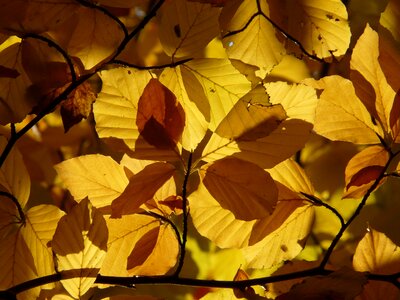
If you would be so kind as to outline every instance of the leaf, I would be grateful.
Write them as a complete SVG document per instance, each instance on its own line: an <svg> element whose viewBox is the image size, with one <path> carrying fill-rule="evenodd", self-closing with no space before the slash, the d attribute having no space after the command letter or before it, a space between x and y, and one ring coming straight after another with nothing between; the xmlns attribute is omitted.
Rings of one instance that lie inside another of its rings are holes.
<svg viewBox="0 0 400 300"><path fill-rule="evenodd" d="M73 15L77 8L79 7L77 3L71 0L68 0L61 2L57 0L50 0L45 2L38 0L17 0L13 1L1 0L0 5L2 8L0 14L0 27L2 30L11 34L36 33L41 33L58 26Z"/></svg>
<svg viewBox="0 0 400 300"><path fill-rule="evenodd" d="M389 0L384 12L382 13L381 14L380 20L380 24L389 30L397 41L400 41L400 30L397 25L397 21L400 15L400 7L398 2L394 0Z"/></svg>
<svg viewBox="0 0 400 300"><path fill-rule="evenodd" d="M252 233L253 237L250 240L249 246L242 249L245 258L248 263L248 267L253 268L269 268L282 262L283 261L290 260L297 256L303 248L306 239L310 233L314 218L314 211L311 205L306 204L299 200L283 201L279 202L270 220L266 220L268 226L259 226L258 230ZM266 236L262 240L258 241L262 236Z"/></svg>
<svg viewBox="0 0 400 300"><path fill-rule="evenodd" d="M21 57L21 53L22 43L16 43L0 52L0 65L3 69L12 70L13 73L17 72L20 75L15 78L12 76L4 76L0 77L0 124L5 125L11 123L17 123L23 120L23 119L30 111L36 103L32 98L28 97L25 93L31 82L23 68Z"/></svg>
<svg viewBox="0 0 400 300"><path fill-rule="evenodd" d="M226 49L229 58L240 60L245 63L259 67L259 69L256 73L259 77L264 78L272 69L276 65L281 61L286 52L283 45L276 37L276 29L265 16L269 16L269 8L266 1L258 2L250 0L229 1L221 13L220 20L221 28L223 32L223 44Z"/></svg>
<svg viewBox="0 0 400 300"><path fill-rule="evenodd" d="M79 86L71 93L69 95L66 100L62 102L61 107L61 116L63 121L64 127L64 131L66 132L74 125L78 123L83 119L87 119L89 115L92 111L92 105L95 100L95 94L92 89L88 82L85 82Z"/></svg>
<svg viewBox="0 0 400 300"><path fill-rule="evenodd" d="M313 125L301 120L292 119L290 120L285 120L273 131L268 136L252 141L237 141L221 137L217 134L213 134L207 144L202 154L202 160L209 162L221 159L227 156L231 156L254 163L263 168L271 168L280 162L290 157L297 151L302 148L308 139Z"/></svg>
<svg viewBox="0 0 400 300"><path fill-rule="evenodd" d="M141 275L164 275L176 264L179 251L179 244L174 230L168 224L164 224L154 228L142 235L136 243L131 253L129 254L127 262L127 269L130 274Z"/></svg>
<svg viewBox="0 0 400 300"><path fill-rule="evenodd" d="M392 140L399 144L400 140L400 90L398 90L395 97L394 101L393 106L390 113L390 120L389 118Z"/></svg>
<svg viewBox="0 0 400 300"><path fill-rule="evenodd" d="M215 133L222 137L239 141L250 141L265 137L275 130L286 117L286 113L280 105L270 106L265 106L262 104L252 104L252 102L246 102L243 98L238 101L227 115L220 123L215 131Z"/></svg>
<svg viewBox="0 0 400 300"><path fill-rule="evenodd" d="M184 111L185 120L184 121L185 126L182 133L181 142L183 148L189 151L193 151L204 137L207 130L210 119L210 106L200 83L192 73L186 69L179 66L175 68L165 68L160 77L160 82L173 92L176 96Z"/></svg>
<svg viewBox="0 0 400 300"><path fill-rule="evenodd" d="M200 51L214 38L219 34L218 27L218 21L219 9L215 8L208 4L203 4L182 0L174 0L167 3L163 7L162 16L160 22L160 32L159 34L161 43L166 54L173 58L178 57L191 56L195 55Z"/></svg>
<svg viewBox="0 0 400 300"><path fill-rule="evenodd" d="M348 16L346 6L339 0L335 0L323 1L323 3L317 3L312 0L278 1L270 0L269 2L271 9L271 19L285 32L289 34L301 43L302 47L309 53L330 62L336 57L340 57L345 54L349 46L351 35L350 28L348 22Z"/></svg>
<svg viewBox="0 0 400 300"><path fill-rule="evenodd" d="M185 114L182 107L179 102L177 102L175 95L157 79L152 78L147 84L138 102L136 124L140 133L147 142L155 147L163 149L174 148L181 137L185 123Z"/></svg>
<svg viewBox="0 0 400 300"><path fill-rule="evenodd" d="M52 246L58 261L58 271L65 271L69 270L71 275L75 278L60 281L64 287L72 297L78 298L87 292L94 282L106 255L107 248L108 232L107 226L103 216L96 208L92 206L88 199L84 199L73 207L69 213L61 218L58 225L52 241Z"/></svg>
<svg viewBox="0 0 400 300"><path fill-rule="evenodd" d="M227 59L196 59L184 64L184 67L192 73L196 77L203 87L204 92L209 102L211 110L211 115L209 127L210 130L215 130L217 126L232 108L238 100L248 92L250 91L251 85L244 75L243 75L232 66L231 62Z"/></svg>
<svg viewBox="0 0 400 300"><path fill-rule="evenodd" d="M278 104L282 105L288 117L295 119L303 120L309 123L314 124L315 112L318 100L315 89L300 83L301 84L290 84L283 82L272 82L264 84L264 85L269 96L271 104Z"/></svg>
<svg viewBox="0 0 400 300"><path fill-rule="evenodd" d="M316 110L315 124L314 129L317 133L332 140L346 141L358 144L373 144L380 143L378 136L382 132L373 123L369 112L356 95L352 82L339 76L334 75L322 78L318 81L310 80L305 80L304 83L322 91Z"/></svg>
<svg viewBox="0 0 400 300"><path fill-rule="evenodd" d="M236 219L248 221L264 218L271 215L278 199L278 191L270 175L258 166L236 158L226 158L207 165L200 170L202 182L213 198L218 201L222 208L226 209L232 212Z"/></svg>
<svg viewBox="0 0 400 300"><path fill-rule="evenodd" d="M94 207L98 208L110 205L112 201L122 193L128 184L128 179L125 174L123 166L121 166L110 157L97 154L81 156L64 161L55 166L57 172L66 186L73 196L75 200L80 201L86 197L88 197Z"/></svg>
<svg viewBox="0 0 400 300"><path fill-rule="evenodd" d="M5 191L13 195L18 201L22 208L24 208L29 198L30 193L31 185L30 177L24 163L23 158L21 154L17 149L13 148L10 152L0 169L0 190ZM0 136L0 152L3 152L7 144L7 142L4 137ZM12 201L8 199L7 201Z"/></svg>
<svg viewBox="0 0 400 300"><path fill-rule="evenodd" d="M60 219L65 213L55 206L51 205L39 205L31 208L26 214L26 225L21 227L20 233L30 251L31 251L36 271L36 276L41 277L55 273L52 250L48 243L51 241L56 230L57 225ZM47 289L55 287L54 284L49 284L42 287Z"/></svg>
<svg viewBox="0 0 400 300"><path fill-rule="evenodd" d="M369 228L367 232L358 244L353 259L353 266L355 270L362 272L368 272L376 274L390 274L398 272L400 265L400 248L391 241L386 235L371 228ZM393 285L383 282L379 282L369 281L365 287L360 299L372 299L383 296L387 299L397 299L400 293Z"/></svg>
<svg viewBox="0 0 400 300"><path fill-rule="evenodd" d="M63 45L67 49L69 54L79 58L86 70L90 70L113 54L121 42L124 37L123 31L116 22L99 10L80 6L73 19L72 18L67 26L62 26L57 28L50 33L55 40Z"/></svg>
<svg viewBox="0 0 400 300"><path fill-rule="evenodd" d="M363 287L367 282L365 275L350 269L343 268L334 272L327 276L314 276L305 280L301 283L294 286L292 288L288 293L281 295L276 298L278 300L307 299L311 300L324 299L336 299L351 300L361 293Z"/></svg>
<svg viewBox="0 0 400 300"><path fill-rule="evenodd" d="M389 159L389 154L383 146L372 146L367 148L366 148L354 156L347 164L345 172L345 192L342 198L354 198L363 197L367 191L378 178L384 170L384 168ZM378 187L385 182L381 181Z"/></svg>
<svg viewBox="0 0 400 300"><path fill-rule="evenodd" d="M379 40L378 33L371 29L367 23L367 25L363 33L359 38L354 48L350 62L350 67L352 71L352 81L353 81L356 93L371 114L379 123L386 133L390 127L390 112L393 106L393 102L395 97L395 92L387 81L378 60L379 54Z"/></svg>
<svg viewBox="0 0 400 300"><path fill-rule="evenodd" d="M147 166L141 171L131 177L127 186L121 195L116 198L111 204L112 214L111 214L113 218L118 218L122 216L120 215L134 213L143 204L154 197L154 195L157 191L175 172L175 167L168 163L157 162Z"/></svg>

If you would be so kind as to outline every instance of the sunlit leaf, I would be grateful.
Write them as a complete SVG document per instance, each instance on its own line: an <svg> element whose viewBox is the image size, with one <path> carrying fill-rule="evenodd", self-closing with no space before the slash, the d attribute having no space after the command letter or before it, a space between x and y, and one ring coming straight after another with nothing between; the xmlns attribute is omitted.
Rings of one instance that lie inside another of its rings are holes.
<svg viewBox="0 0 400 300"><path fill-rule="evenodd" d="M273 104L281 104L285 110L288 117L291 118L303 120L308 122L314 125L315 111L317 104L317 97L314 89L303 84L294 84L290 85L284 82L272 82L270 83L266 83L265 87L270 98L270 102Z"/></svg>
<svg viewBox="0 0 400 300"><path fill-rule="evenodd" d="M389 159L389 154L385 148L381 146L372 146L366 148L354 156L349 162L346 167L345 174L345 192L342 198L355 198L362 197L378 178L384 170L384 167L387 163ZM385 181L381 181L379 186Z"/></svg>
<svg viewBox="0 0 400 300"><path fill-rule="evenodd" d="M389 30L397 41L400 41L400 29L398 25L398 20L400 16L400 7L399 3L395 0L389 0L384 12L381 15L380 20L380 24Z"/></svg>
<svg viewBox="0 0 400 300"><path fill-rule="evenodd" d="M276 298L277 300L312 299L336 299L351 300L361 293L364 284L366 284L367 280L364 274L345 268L334 272L327 276L314 276L305 280L300 284L295 285L288 293L281 295Z"/></svg>
<svg viewBox="0 0 400 300"><path fill-rule="evenodd" d="M160 24L160 40L163 46L164 50L169 56L174 57L193 56L204 48L213 38L217 36L219 32L218 21L219 9L207 4L203 4L191 2L184 0L174 0L167 2L163 8Z"/></svg>
<svg viewBox="0 0 400 300"><path fill-rule="evenodd" d="M64 287L73 297L78 298L87 292L94 282L104 260L107 250L108 230L103 215L86 199L73 207L69 213L61 218L58 225L52 241L52 246L57 258L59 271L69 270L76 277L72 279L60 280Z"/></svg>
<svg viewBox="0 0 400 300"><path fill-rule="evenodd" d="M177 100L175 95L157 79L152 78L146 86L138 102L136 124L141 135L150 144L161 149L173 149L180 140L185 124L185 114L181 105Z"/></svg>
<svg viewBox="0 0 400 300"><path fill-rule="evenodd" d="M63 161L55 167L65 186L69 189L75 200L80 201L86 197L88 197L93 205L98 208L110 205L112 201L122 193L129 182L122 167L110 157L97 154L82 156Z"/></svg>
<svg viewBox="0 0 400 300"><path fill-rule="evenodd" d="M264 218L272 214L278 199L278 191L270 175L258 166L236 158L226 158L205 166L200 171L202 182L214 199L218 201L222 208L226 209L232 212L237 219L247 221Z"/></svg>
<svg viewBox="0 0 400 300"><path fill-rule="evenodd" d="M173 92L182 106L185 113L185 117L184 124L186 124L183 130L181 141L182 147L187 150L194 150L203 138L208 128L208 124L210 119L210 109L208 101L200 83L193 74L186 69L178 66L177 68L166 68L160 76L160 82Z"/></svg>
<svg viewBox="0 0 400 300"><path fill-rule="evenodd" d="M0 169L0 190L5 191L13 195L18 201L23 208L28 200L30 194L30 190L31 184L30 177L24 163L23 158L19 151L14 148L10 152ZM0 137L0 150L2 153L6 146L7 142L4 137ZM7 201L12 201L8 199Z"/></svg>
<svg viewBox="0 0 400 300"><path fill-rule="evenodd" d="M14 74L18 73L18 77L14 78L11 76L4 76L0 77L0 124L5 125L12 122L20 122L30 111L35 104L34 99L27 97L26 92L27 89L31 83L29 78L23 68L21 58L21 53L22 43L15 43L4 50L0 52L0 66L7 69Z"/></svg>
<svg viewBox="0 0 400 300"><path fill-rule="evenodd" d="M211 110L211 115L209 129L214 130L239 99L250 90L251 85L247 78L234 68L228 59L199 59L188 62L183 66L192 72L202 85L206 96L208 99Z"/></svg>
<svg viewBox="0 0 400 300"><path fill-rule="evenodd" d="M253 141L237 141L222 137L217 134L213 134L207 144L202 154L202 160L208 162L224 158L226 156L233 156L256 164L263 168L271 168L280 162L288 158L302 148L308 139L313 125L302 120L292 119L283 121L274 131L267 136Z"/></svg>
<svg viewBox="0 0 400 300"><path fill-rule="evenodd" d="M400 267L400 248L391 241L385 234L370 228L357 246L353 259L353 266L355 270L362 272L369 272L377 274L392 274L397 272ZM386 299L397 299L400 295L399 290L392 285L384 282L379 282L369 281L365 287L360 299L378 299L383 296Z"/></svg>
<svg viewBox="0 0 400 300"><path fill-rule="evenodd" d="M176 234L172 228L167 223L146 232L138 239L127 260L127 269L130 274L145 275L165 275L176 263L179 251L179 245Z"/></svg>
<svg viewBox="0 0 400 300"><path fill-rule="evenodd" d="M333 140L346 141L359 144L373 144L381 142L376 134L381 132L372 122L370 114L363 104L356 95L351 81L335 75L333 76L325 77L318 81L308 80L305 83L317 89L323 89L316 109L316 113L314 130L319 134Z"/></svg>
<svg viewBox="0 0 400 300"><path fill-rule="evenodd" d="M229 1L222 11L220 19L221 27L223 31L223 43L229 58L241 60L245 63L257 66L260 70L255 73L260 77L264 78L266 74L270 72L274 66L280 62L285 54L285 50L283 44L277 39L275 27L266 19L265 15L269 17L269 8L266 1L257 2L251 0L239 1Z"/></svg>
<svg viewBox="0 0 400 300"><path fill-rule="evenodd" d="M299 41L306 51L311 54L330 62L336 57L340 57L345 54L349 46L351 35L350 28L348 22L348 16L346 6L339 0L328 0L321 3L313 0L297 0L291 1L269 0L271 8L271 19L286 32Z"/></svg>
<svg viewBox="0 0 400 300"><path fill-rule="evenodd" d="M122 215L136 212L139 207L147 201L152 199L157 191L175 172L175 167L168 163L157 162L147 166L141 171L130 178L127 186L121 195L116 198L111 204L112 212L112 217L120 217Z"/></svg>
<svg viewBox="0 0 400 300"><path fill-rule="evenodd" d="M379 40L378 33L373 30L369 25L367 25L364 32L358 40L353 50L350 62L350 67L352 71L352 79L356 93L365 106L375 119L379 122L383 129L387 132L390 127L389 120L392 107L395 96L395 92L388 83L380 65L378 60L379 54Z"/></svg>

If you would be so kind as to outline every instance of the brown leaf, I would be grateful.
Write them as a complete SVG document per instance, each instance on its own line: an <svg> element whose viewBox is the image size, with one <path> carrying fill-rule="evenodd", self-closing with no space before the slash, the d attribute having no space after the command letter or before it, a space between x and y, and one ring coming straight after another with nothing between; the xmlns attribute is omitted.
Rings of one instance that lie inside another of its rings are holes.
<svg viewBox="0 0 400 300"><path fill-rule="evenodd" d="M373 165L374 166L369 166L361 170L354 175L351 180L346 187L346 189L348 189L353 186L361 186L361 185L369 183L377 179L383 170L384 168L383 166Z"/></svg>
<svg viewBox="0 0 400 300"><path fill-rule="evenodd" d="M242 298L251 299L251 298L256 296L255 290L250 286L251 287L237 288L233 289L233 291L236 297L238 298ZM248 274L243 270L242 269L238 269L237 273L235 274L234 281L239 281L248 280L249 278Z"/></svg>
<svg viewBox="0 0 400 300"><path fill-rule="evenodd" d="M164 149L169 148L174 148L181 137L185 123L185 116L183 108L177 100L174 94L157 79L152 78L145 88L142 95L139 100L138 105L138 109L136 123L141 134L148 143L158 148Z"/></svg>
<svg viewBox="0 0 400 300"><path fill-rule="evenodd" d="M393 106L390 112L390 127L393 140L397 142L400 142L400 96L400 90L398 90L395 97L394 101Z"/></svg>
<svg viewBox="0 0 400 300"><path fill-rule="evenodd" d="M222 7L226 5L229 1L230 0L187 0L190 2L207 3L212 5L213 6L218 7Z"/></svg>
<svg viewBox="0 0 400 300"><path fill-rule="evenodd" d="M17 69L10 68L0 65L0 77L13 78L17 78L20 74Z"/></svg>
<svg viewBox="0 0 400 300"><path fill-rule="evenodd" d="M75 89L61 105L61 115L64 127L64 131L66 132L74 125L80 122L83 118L86 119L92 111L92 105L96 99L96 95L88 82L84 82Z"/></svg>

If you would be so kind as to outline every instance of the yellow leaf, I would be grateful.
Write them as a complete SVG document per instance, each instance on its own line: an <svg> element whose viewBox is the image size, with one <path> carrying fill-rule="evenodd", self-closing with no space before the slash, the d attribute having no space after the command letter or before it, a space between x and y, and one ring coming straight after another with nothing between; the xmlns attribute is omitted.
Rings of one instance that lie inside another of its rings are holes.
<svg viewBox="0 0 400 300"><path fill-rule="evenodd" d="M379 128L375 126L371 120L370 114L363 104L356 95L352 82L339 76L335 76L324 77L318 81L310 80L304 80L305 83L317 89L323 89L316 109L316 113L314 130L319 134L332 140L346 141L358 144L368 144L381 143L376 133L381 134Z"/></svg>
<svg viewBox="0 0 400 300"><path fill-rule="evenodd" d="M136 212L139 207L147 201L152 199L159 188L161 188L174 173L175 171L175 167L168 163L157 162L147 166L141 171L130 178L128 184L122 194L113 201L111 205L112 213L112 217L120 217L124 214L128 214Z"/></svg>
<svg viewBox="0 0 400 300"><path fill-rule="evenodd" d="M367 24L363 34L359 38L353 50L350 62L350 67L352 71L351 76L355 89L357 95L371 114L378 122L383 129L388 133L390 126L390 114L395 96L395 92L388 83L380 65L378 60L379 54L379 40L378 33L376 32Z"/></svg>
<svg viewBox="0 0 400 300"><path fill-rule="evenodd" d="M52 241L52 246L57 258L59 271L70 270L71 274L76 276L72 279L60 280L64 287L73 298L78 298L87 292L94 282L104 260L107 249L108 231L106 223L102 215L96 208L92 206L89 200L85 199L73 207L69 213L61 218L58 225Z"/></svg>
<svg viewBox="0 0 400 300"><path fill-rule="evenodd" d="M361 293L363 287L367 282L365 275L354 271L350 269L341 269L326 276L316 276L306 279L301 283L293 286L291 290L287 293L277 297L276 300L306 299L336 299L351 300Z"/></svg>
<svg viewBox="0 0 400 300"><path fill-rule="evenodd" d="M270 216L275 208L276 203L278 199L278 191L270 175L258 166L248 162L235 158L226 158L206 165L200 170L200 174L203 184L214 199L218 201L222 208L226 209L233 213L236 219L248 221L264 218Z"/></svg>
<svg viewBox="0 0 400 300"><path fill-rule="evenodd" d="M93 106L93 110L96 123L96 130L100 138L108 138L115 137L122 141L118 142L114 142L110 145L118 149L128 153L131 149L135 150L134 155L144 159L177 160L177 153L169 149L164 150L158 149L145 141L140 135L139 129L137 125L138 102L145 88L152 77L148 71L141 71L130 68L119 68L100 72L100 76L102 80L102 88Z"/></svg>
<svg viewBox="0 0 400 300"><path fill-rule="evenodd" d="M385 234L369 228L368 231L359 243L356 249L353 259L353 266L355 270L362 272L369 272L377 274L392 274L398 272L400 265L400 248L391 241ZM379 282L369 281L365 287L360 299L378 299L383 296L386 299L394 300L399 298L400 294L399 290L392 285L384 282Z"/></svg>
<svg viewBox="0 0 400 300"><path fill-rule="evenodd" d="M210 109L208 101L200 83L192 73L186 69L179 66L175 68L165 68L160 77L160 81L174 93L182 106L185 113L185 123L186 125L183 130L181 142L183 148L189 151L193 151L204 137L207 130L210 119Z"/></svg>
<svg viewBox="0 0 400 300"><path fill-rule="evenodd" d="M274 66L278 64L282 59L286 52L282 43L277 39L275 27L266 19L264 15L269 16L269 8L266 1L257 2L250 0L242 1L229 1L222 11L220 19L221 27L223 31L223 44L226 49L229 58L243 61L245 63L257 66L260 70L255 73L261 78L264 78L266 74L270 72ZM252 18L253 14L256 17Z"/></svg>
<svg viewBox="0 0 400 300"><path fill-rule="evenodd" d="M305 241L311 230L314 218L314 211L311 205L305 204L300 200L284 201L278 202L278 205L266 226L259 225L258 231L268 233L262 240L242 249L249 268L269 268L283 261L290 260L297 256L303 248ZM260 233L256 231L253 234L256 242L260 237Z"/></svg>
<svg viewBox="0 0 400 300"><path fill-rule="evenodd" d="M23 158L19 151L13 147L0 169L0 189L7 192L11 194L17 199L20 204L22 208L26 205L30 194L30 190L31 184L30 177L24 163ZM0 153L5 149L7 143L4 137L0 137ZM8 199L7 201L12 201Z"/></svg>
<svg viewBox="0 0 400 300"><path fill-rule="evenodd" d="M291 0L287 1L273 0L269 0L271 8L271 19L275 22L286 32L298 40L307 52L329 62L333 61L333 57L340 57L345 54L349 46L351 35L350 28L348 22L348 16L346 6L339 0L329 0L321 2L313 0Z"/></svg>
<svg viewBox="0 0 400 300"><path fill-rule="evenodd" d="M39 205L31 208L26 214L26 225L21 227L20 233L32 254L34 263L36 268L36 276L40 277L52 274L56 271L54 269L53 254L49 243L52 239L58 223L60 219L65 213L55 206L51 205ZM55 284L49 284L41 288L53 288Z"/></svg>
<svg viewBox="0 0 400 300"><path fill-rule="evenodd" d="M219 13L219 9L207 4L203 4L195 3L183 0L174 0L166 3L163 8L160 24L160 40L166 54L172 57L194 56L204 49L207 44L215 37L219 34L218 17Z"/></svg>
<svg viewBox="0 0 400 300"><path fill-rule="evenodd" d="M202 160L208 162L220 159L230 155L256 164L263 168L271 168L280 162L290 157L297 151L302 148L308 139L312 128L311 124L301 120L294 119L285 120L273 131L268 136L252 141L237 141L222 137L217 134L213 134L207 144L202 154Z"/></svg>
<svg viewBox="0 0 400 300"><path fill-rule="evenodd" d="M363 197L367 191L372 185L378 177L384 170L384 167L389 159L389 154L383 146L370 146L355 155L348 163L345 170L345 192L342 198L356 198ZM378 187L385 182L381 181Z"/></svg>
<svg viewBox="0 0 400 300"><path fill-rule="evenodd" d="M0 28L13 34L18 33L39 33L47 31L58 26L71 17L79 6L79 4L71 0L61 2L57 0L50 0L45 2L38 0L17 0L13 1L1 0L0 5L2 8L0 14Z"/></svg>
<svg viewBox="0 0 400 300"><path fill-rule="evenodd" d="M273 82L269 83L265 83L265 87L270 98L270 102L273 104L281 104L286 112L286 113L289 118L300 119L312 124L314 123L315 114L315 110L317 105L317 97L316 93L314 89L303 84L288 84L284 82Z"/></svg>
<svg viewBox="0 0 400 300"><path fill-rule="evenodd" d="M380 20L380 24L389 30L397 41L400 41L400 29L398 25L398 21L400 17L400 4L398 1L394 0L389 0L384 12L382 13L381 14Z"/></svg>
<svg viewBox="0 0 400 300"><path fill-rule="evenodd" d="M165 223L146 232L139 237L127 259L127 269L130 274L141 275L164 275L175 265L179 252L179 243L176 235L173 229L166 223Z"/></svg>
<svg viewBox="0 0 400 300"><path fill-rule="evenodd" d="M26 94L27 89L31 83L29 78L23 68L21 58L21 53L22 43L15 43L0 52L0 66L9 70L7 74L3 74L0 78L0 124L5 125L12 122L17 123L23 120L23 119L31 110L36 103L34 99Z"/></svg>
<svg viewBox="0 0 400 300"><path fill-rule="evenodd" d="M154 218L149 216L137 214L131 215L123 215L120 219L106 218L107 226L109 230L109 235L107 247L108 249L105 259L100 271L101 275L118 276L129 276L127 269L127 258L141 236L151 230L160 226L160 222Z"/></svg>
<svg viewBox="0 0 400 300"><path fill-rule="evenodd" d="M202 85L206 96L209 102L211 110L211 113L209 129L213 131L241 97L250 91L251 83L246 79L247 78L234 68L228 59L198 59L189 62L184 65L185 68L195 75L195 76Z"/></svg>
<svg viewBox="0 0 400 300"><path fill-rule="evenodd" d="M69 189L75 200L80 201L86 197L88 197L93 205L98 208L111 205L111 202L123 192L129 181L125 174L123 167L116 162L110 157L97 154L81 156L63 161L54 167L65 185Z"/></svg>

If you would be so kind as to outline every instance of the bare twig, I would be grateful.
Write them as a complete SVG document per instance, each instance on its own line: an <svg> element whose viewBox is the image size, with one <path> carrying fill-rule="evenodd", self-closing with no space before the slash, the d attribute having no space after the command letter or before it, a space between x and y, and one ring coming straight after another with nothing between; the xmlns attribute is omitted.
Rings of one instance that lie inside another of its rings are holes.
<svg viewBox="0 0 400 300"><path fill-rule="evenodd" d="M0 191L0 196L3 196L8 198L16 205L20 219L21 223L24 224L25 222L25 215L21 206L18 200L15 196L10 193L4 191Z"/></svg>

